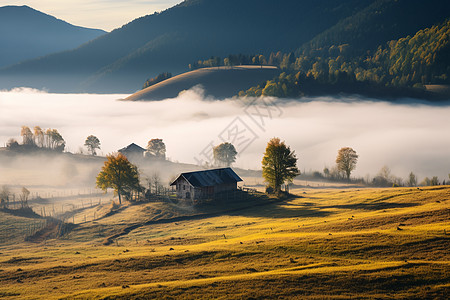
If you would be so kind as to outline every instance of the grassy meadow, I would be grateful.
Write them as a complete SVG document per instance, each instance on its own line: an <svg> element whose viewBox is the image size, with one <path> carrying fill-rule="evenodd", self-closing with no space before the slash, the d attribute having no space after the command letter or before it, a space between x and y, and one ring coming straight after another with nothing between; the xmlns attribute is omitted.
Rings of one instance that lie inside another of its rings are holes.
<svg viewBox="0 0 450 300"><path fill-rule="evenodd" d="M97 211L97 219L79 223L72 231L60 238L25 242L21 239L0 245L0 298L15 299L235 299L325 298L402 299L418 298L447 299L450 289L450 186L424 188L352 189L335 188L327 189L299 188L291 191L293 197L282 200L257 195L245 201L210 204L195 208L181 204L159 202L115 207L104 203L87 209ZM1 230L15 222L37 222L26 218L0 213Z"/></svg>

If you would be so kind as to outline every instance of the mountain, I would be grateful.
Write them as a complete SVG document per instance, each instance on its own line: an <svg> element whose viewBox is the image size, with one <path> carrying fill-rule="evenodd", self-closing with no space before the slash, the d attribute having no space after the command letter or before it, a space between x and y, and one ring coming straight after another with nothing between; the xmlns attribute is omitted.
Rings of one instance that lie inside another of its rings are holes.
<svg viewBox="0 0 450 300"><path fill-rule="evenodd" d="M27 6L4 6L0 8L0 39L2 46L0 49L0 67L11 65L26 60L66 50L72 49L97 37L106 33L105 31L80 27L72 25L66 22L33 9Z"/></svg>
<svg viewBox="0 0 450 300"><path fill-rule="evenodd" d="M449 2L440 0L423 1L419 0L315 0L187 0L167 10L139 18L114 31L76 49L51 55L5 68L0 71L0 88L8 88L16 86L47 87L50 91L79 92L129 93L140 89L146 79L164 72L178 74L187 71L190 63L213 56L225 57L231 54L262 54L267 56L272 52L280 51L287 52L295 51L299 52L314 48L320 56L325 46L347 44L357 53L363 53L390 40L413 34L418 30L442 22L449 14Z"/></svg>
<svg viewBox="0 0 450 300"><path fill-rule="evenodd" d="M374 0L318 0L314 1L302 0L187 0L163 12L139 18L126 25L74 50L63 52L13 66L0 71L1 88L18 86L45 87L51 91L114 92L133 92L139 89L147 78L163 72L179 73L186 71L190 62L213 55L222 57L232 53L268 53L272 51L294 49L335 24L340 20L353 14L370 4Z"/></svg>

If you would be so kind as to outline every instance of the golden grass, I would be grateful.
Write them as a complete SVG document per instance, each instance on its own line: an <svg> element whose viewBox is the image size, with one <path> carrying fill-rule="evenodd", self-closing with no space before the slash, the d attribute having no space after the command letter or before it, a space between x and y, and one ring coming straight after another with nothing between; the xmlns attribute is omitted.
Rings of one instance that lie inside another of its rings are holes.
<svg viewBox="0 0 450 300"><path fill-rule="evenodd" d="M208 217L179 219L174 222L156 220L205 213L204 209L197 210L172 204L154 203L127 206L115 214L82 224L65 237L36 244L22 242L11 245L0 245L0 298L43 299L131 299L135 298L176 299L205 299L352 298L385 298L389 299L428 298L445 299L450 289L450 186L420 189L404 188L390 189L294 190L298 197L281 202L267 202L263 205ZM121 232L130 226L135 226L127 234L119 235L110 246L103 246L104 238ZM15 220L9 216L4 225Z"/></svg>

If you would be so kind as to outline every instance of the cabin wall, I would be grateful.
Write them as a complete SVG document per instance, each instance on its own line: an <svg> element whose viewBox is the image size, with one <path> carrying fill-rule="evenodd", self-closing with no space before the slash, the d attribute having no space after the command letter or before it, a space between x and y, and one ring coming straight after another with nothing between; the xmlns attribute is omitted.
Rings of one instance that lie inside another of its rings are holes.
<svg viewBox="0 0 450 300"><path fill-rule="evenodd" d="M204 199L213 198L215 194L223 192L237 190L237 182L207 187L196 188L192 187L186 179L180 178L176 183L176 193L178 198L185 200L197 200Z"/></svg>
<svg viewBox="0 0 450 300"><path fill-rule="evenodd" d="M221 193L221 192L237 190L237 182L233 183L230 183L226 184L218 185L214 187L214 193Z"/></svg>
<svg viewBox="0 0 450 300"><path fill-rule="evenodd" d="M194 199L195 192L193 187L183 178L181 178L177 181L176 186L176 188L177 198L186 199L184 200Z"/></svg>

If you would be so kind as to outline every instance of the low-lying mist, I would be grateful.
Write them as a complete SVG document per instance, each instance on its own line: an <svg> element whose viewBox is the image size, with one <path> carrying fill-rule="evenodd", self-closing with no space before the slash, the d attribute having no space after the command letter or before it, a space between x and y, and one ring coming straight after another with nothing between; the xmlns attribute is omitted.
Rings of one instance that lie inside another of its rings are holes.
<svg viewBox="0 0 450 300"><path fill-rule="evenodd" d="M133 142L145 148L151 138L162 138L166 145L168 157L173 161L189 163L206 162L211 156L210 145L216 145L224 141L231 141L240 153L235 166L243 168L260 169L262 156L269 138L279 137L296 151L301 171L318 170L333 166L338 149L345 146L354 148L360 157L354 175L363 177L369 174L373 176L386 164L394 175L405 178L412 170L421 178L428 176L438 176L441 180L446 179L450 170L450 103L438 106L424 104L413 100L395 104L371 99L321 97L312 99L292 100L266 99L262 102L249 103L239 99L229 99L221 101L206 99L198 88L181 94L178 98L155 102L134 102L116 101L128 95L53 94L27 89L0 92L0 143L5 144L11 136L21 142L20 129L22 125L58 129L67 143L66 150L74 153L87 150L83 147L86 137L92 134L101 140L100 154L108 154L128 145Z"/></svg>

